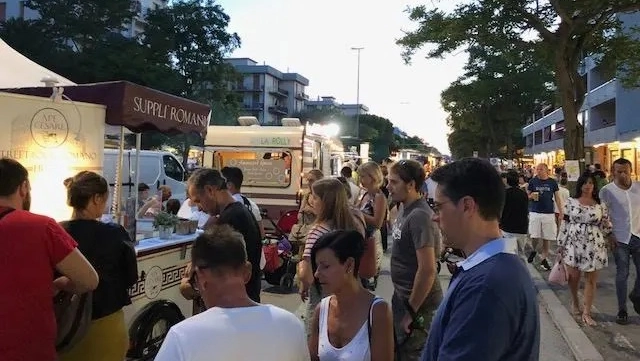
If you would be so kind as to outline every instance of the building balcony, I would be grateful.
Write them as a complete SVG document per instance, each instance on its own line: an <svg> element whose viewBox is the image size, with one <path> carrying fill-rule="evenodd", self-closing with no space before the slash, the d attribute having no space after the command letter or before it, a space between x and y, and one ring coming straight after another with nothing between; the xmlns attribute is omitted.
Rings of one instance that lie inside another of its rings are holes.
<svg viewBox="0 0 640 361"><path fill-rule="evenodd" d="M309 96L307 94L303 93L300 93L296 94L296 99L304 101L309 100Z"/></svg>
<svg viewBox="0 0 640 361"><path fill-rule="evenodd" d="M264 86L256 85L250 87L242 85L241 85L237 87L236 86L235 91L244 92L260 92L264 91Z"/></svg>
<svg viewBox="0 0 640 361"><path fill-rule="evenodd" d="M588 93L585 99L584 104L590 107L594 107L614 99L616 98L617 79L613 79L595 88Z"/></svg>
<svg viewBox="0 0 640 361"><path fill-rule="evenodd" d="M285 115L289 114L288 113L288 108L284 106L272 106L268 108L269 112L276 114Z"/></svg>
<svg viewBox="0 0 640 361"><path fill-rule="evenodd" d="M247 103L243 104L243 108L246 110L253 111L262 111L264 107L264 105L265 104L261 103L245 104Z"/></svg>
<svg viewBox="0 0 640 361"><path fill-rule="evenodd" d="M269 91L270 94L276 96L276 97L285 98L289 96L289 92L287 90L280 88L274 88Z"/></svg>
<svg viewBox="0 0 640 361"><path fill-rule="evenodd" d="M586 94L584 103L580 111L585 111L611 101L616 98L617 79L613 79L595 88ZM561 107L525 126L522 130L524 136L531 134L564 120L564 115Z"/></svg>

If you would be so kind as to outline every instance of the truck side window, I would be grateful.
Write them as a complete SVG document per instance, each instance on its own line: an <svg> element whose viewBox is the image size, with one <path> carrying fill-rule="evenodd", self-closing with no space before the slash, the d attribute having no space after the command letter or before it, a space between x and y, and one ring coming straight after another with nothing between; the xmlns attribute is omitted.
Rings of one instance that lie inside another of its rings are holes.
<svg viewBox="0 0 640 361"><path fill-rule="evenodd" d="M181 164L173 157L168 155L163 155L163 163L165 174L169 177L180 182L184 181L184 170Z"/></svg>

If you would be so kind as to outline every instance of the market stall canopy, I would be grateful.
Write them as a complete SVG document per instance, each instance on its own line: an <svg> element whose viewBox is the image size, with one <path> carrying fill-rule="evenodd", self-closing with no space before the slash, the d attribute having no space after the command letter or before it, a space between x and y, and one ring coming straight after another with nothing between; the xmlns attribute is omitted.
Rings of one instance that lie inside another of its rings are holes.
<svg viewBox="0 0 640 361"><path fill-rule="evenodd" d="M196 133L203 137L205 136L210 117L210 106L193 101L129 82L125 81L108 82L65 86L63 92L64 96L74 101L106 105L106 124L124 126L134 132L140 132L157 130L166 133ZM35 87L15 89L0 90L20 94L49 97L53 93L50 87Z"/></svg>
<svg viewBox="0 0 640 361"><path fill-rule="evenodd" d="M0 88L12 88L33 87L42 86L45 78L57 81L57 86L62 86L75 85L75 83L68 79L57 74L34 62L12 48L0 38L0 62L3 66L0 66Z"/></svg>

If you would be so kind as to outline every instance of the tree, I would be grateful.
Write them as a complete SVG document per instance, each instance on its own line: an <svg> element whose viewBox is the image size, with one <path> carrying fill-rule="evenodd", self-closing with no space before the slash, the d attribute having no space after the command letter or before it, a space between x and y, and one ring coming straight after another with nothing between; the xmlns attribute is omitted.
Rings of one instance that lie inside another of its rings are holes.
<svg viewBox="0 0 640 361"><path fill-rule="evenodd" d="M452 13L420 6L409 9L410 19L419 23L418 28L405 34L397 43L404 48L403 57L408 63L413 55L426 44L435 46L426 52L428 58L439 58L462 47L476 46L481 47L507 43L518 48L535 50L542 59L552 59L556 85L563 111L565 131L564 146L567 159L584 159L584 128L578 121L578 113L583 104L586 89L579 71L581 60L586 55L603 55L596 57L602 62L614 62L618 69L624 69L625 85L637 83L640 66L640 44L633 39L633 34L622 33L622 25L617 14L639 10L640 4L637 0L619 0L613 1L591 0L572 1L560 0L516 0L510 1L486 0L480 2L476 1L459 4ZM538 37L529 37L534 32Z"/></svg>
<svg viewBox="0 0 640 361"><path fill-rule="evenodd" d="M551 98L553 94L551 84L553 79L550 65L541 59L535 59L536 52L529 49L522 49L504 44L499 47L479 46L472 46L468 48L469 60L463 75L451 84L441 95L442 106L449 114L447 121L452 131L448 139L453 156L457 158L472 156L475 150L482 157L497 157L516 158L518 149L524 145L521 131L526 119L537 105L538 101Z"/></svg>
<svg viewBox="0 0 640 361"><path fill-rule="evenodd" d="M75 51L80 51L86 47L90 47L108 34L116 32L120 33L125 30L125 23L136 15L135 2L130 0L111 0L107 1L91 0L27 0L25 6L36 11L40 14L40 19L34 21L46 28L49 36L53 37L60 44L70 44Z"/></svg>
<svg viewBox="0 0 640 361"><path fill-rule="evenodd" d="M40 13L40 18L32 20L10 19L0 24L0 35L8 44L34 61L78 83L88 83L115 80L126 80L152 87L171 93L175 93L175 75L164 59L155 58L133 38L125 37L122 33L125 23L131 20L133 13L130 0L98 1L50 0L48 1L30 1L25 4Z"/></svg>
<svg viewBox="0 0 640 361"><path fill-rule="evenodd" d="M174 93L212 106L212 124L234 124L239 112L239 98L230 89L230 84L238 81L241 77L232 66L225 62L224 58L240 45L239 35L227 31L230 18L214 1L185 0L177 1L166 7L149 11L146 16L145 31L141 41L153 59L163 59L163 64L168 64L178 77ZM151 134L143 142L148 146L169 145L179 150L186 161L190 145L198 144L188 136L168 138Z"/></svg>
<svg viewBox="0 0 640 361"><path fill-rule="evenodd" d="M144 35L141 40L154 59L164 58L166 64L170 64L175 71L181 76L181 88L180 95L200 101L209 103L213 100L224 102L233 101L235 97L229 97L230 91L229 87L230 81L239 79L233 67L225 62L224 58L240 45L240 37L235 33L228 33L227 29L230 18L223 10L220 5L215 4L213 0L186 0L173 2L170 6L149 11L147 15Z"/></svg>

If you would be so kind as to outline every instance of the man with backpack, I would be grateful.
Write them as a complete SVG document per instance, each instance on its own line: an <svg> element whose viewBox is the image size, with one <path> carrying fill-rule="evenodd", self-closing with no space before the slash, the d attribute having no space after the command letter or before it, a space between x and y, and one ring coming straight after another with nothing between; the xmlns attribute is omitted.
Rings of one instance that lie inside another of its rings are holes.
<svg viewBox="0 0 640 361"><path fill-rule="evenodd" d="M78 294L94 290L98 284L98 276L94 269L77 248L77 244L69 234L53 219L45 216L29 213L31 192L27 169L14 159L0 158L0 245L0 267L5 271L0 274L0 287L4 292L0 300L0 356L3 361L18 361L27 360L50 361L56 360L56 327L52 290L62 290ZM54 280L55 270L64 275Z"/></svg>
<svg viewBox="0 0 640 361"><path fill-rule="evenodd" d="M237 167L223 167L221 171L222 175L226 178L228 190L236 201L242 203L250 210L257 222L260 230L260 234L263 240L265 238L265 232L262 223L262 218L260 210L257 204L242 194L241 189L244 177L241 169Z"/></svg>
<svg viewBox="0 0 640 361"><path fill-rule="evenodd" d="M236 201L229 191L226 178L218 170L203 168L194 172L189 179L188 183L189 189L188 193L194 204L199 205L202 210L215 218L215 224L228 224L243 235L249 262L253 265L251 279L246 283L247 293L253 301L260 302L261 282L261 274L260 265L262 249L262 240L259 226L255 218L245 205Z"/></svg>

